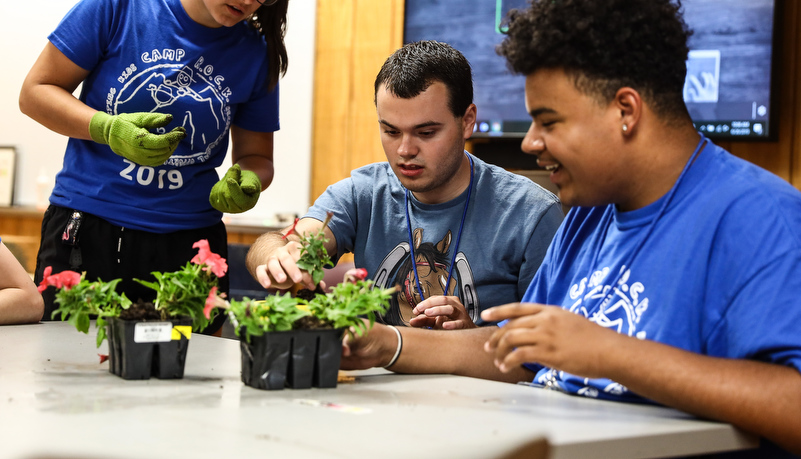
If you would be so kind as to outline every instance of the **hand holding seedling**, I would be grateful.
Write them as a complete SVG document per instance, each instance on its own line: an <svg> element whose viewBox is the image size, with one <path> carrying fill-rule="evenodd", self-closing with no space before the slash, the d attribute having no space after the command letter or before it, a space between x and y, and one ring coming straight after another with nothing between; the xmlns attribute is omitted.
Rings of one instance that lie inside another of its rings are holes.
<svg viewBox="0 0 801 459"><path fill-rule="evenodd" d="M329 239L325 236L325 230L333 214L329 213L321 227L319 221L311 219L298 220L280 236L275 233L266 235L274 239L268 255L263 258L265 262L256 266L255 271L256 277L263 287L268 288L288 289L298 283L313 291L321 282L325 273L325 267L333 265L326 248ZM247 258L258 258L259 255L250 253ZM310 227L314 229L305 230Z"/></svg>

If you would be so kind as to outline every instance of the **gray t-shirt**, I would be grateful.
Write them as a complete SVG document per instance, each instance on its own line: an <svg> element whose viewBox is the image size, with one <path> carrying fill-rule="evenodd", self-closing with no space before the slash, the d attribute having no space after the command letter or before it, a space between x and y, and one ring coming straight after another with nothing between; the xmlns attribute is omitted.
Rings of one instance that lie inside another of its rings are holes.
<svg viewBox="0 0 801 459"><path fill-rule="evenodd" d="M304 216L323 221L329 210L335 214L328 226L336 237L337 248L336 261L345 253L353 252L356 267L365 268L378 287L399 285L401 290L392 302L391 309L382 319L389 324L407 325L415 305L421 301L410 261L410 247L414 247L420 284L425 298L443 294L451 264L454 259L448 294L458 296L476 323L484 325L479 316L481 311L493 306L520 301L539 266L553 237L563 218L561 206L556 196L529 179L484 162L470 154L474 164L474 184L455 258L454 254L468 191L446 203L430 205L419 202L409 193L408 208L412 228L407 225L405 190L387 162L370 164L352 171L350 177L328 187Z"/></svg>

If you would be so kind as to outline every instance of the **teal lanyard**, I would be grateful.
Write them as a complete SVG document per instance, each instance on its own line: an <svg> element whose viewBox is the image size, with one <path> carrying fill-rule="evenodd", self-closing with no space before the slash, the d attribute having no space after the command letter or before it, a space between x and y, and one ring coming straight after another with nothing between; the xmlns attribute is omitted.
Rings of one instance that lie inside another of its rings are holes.
<svg viewBox="0 0 801 459"><path fill-rule="evenodd" d="M601 298L599 304L603 304L610 296L616 292L616 286L624 272L623 267L630 269L634 259L654 229L658 221L666 211L688 170L702 150L708 139L701 133L701 138L690 158L685 165L676 182L668 194L659 211L648 228L644 237L640 240L635 248L621 268L613 282L609 284L610 288L608 293ZM596 265L600 252L603 247L603 243L611 223L611 216L612 212L608 212L609 216L599 247L594 256L590 267L592 270L596 269Z"/></svg>

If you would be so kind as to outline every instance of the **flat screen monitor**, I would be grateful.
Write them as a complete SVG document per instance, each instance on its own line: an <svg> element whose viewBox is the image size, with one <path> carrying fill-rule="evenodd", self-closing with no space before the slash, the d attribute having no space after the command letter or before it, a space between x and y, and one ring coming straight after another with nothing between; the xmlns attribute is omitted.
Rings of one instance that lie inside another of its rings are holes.
<svg viewBox="0 0 801 459"><path fill-rule="evenodd" d="M776 13L780 0L683 0L684 19L694 32L690 39L684 95L686 105L697 130L714 139L739 140L774 140L776 128L775 105L775 45L777 41ZM508 71L504 58L496 54L494 47L503 40L502 20L511 8L526 8L527 0L406 0L404 32L404 42L435 40L447 42L463 53L470 62L474 73L475 102L478 108L478 122L474 137L523 137L531 121L524 108L524 77Z"/></svg>

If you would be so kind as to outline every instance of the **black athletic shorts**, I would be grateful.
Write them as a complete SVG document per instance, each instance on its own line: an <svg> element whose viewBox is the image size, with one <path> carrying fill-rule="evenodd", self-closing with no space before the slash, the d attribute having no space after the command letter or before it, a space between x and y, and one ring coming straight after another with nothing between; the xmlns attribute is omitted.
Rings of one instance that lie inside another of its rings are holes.
<svg viewBox="0 0 801 459"><path fill-rule="evenodd" d="M69 270L86 273L86 279L108 281L119 278L118 291L124 292L131 301L143 300L150 301L155 300L155 291L136 282L134 278L151 281L155 280L151 271L170 272L181 268L199 252L191 246L198 240L207 239L212 252L228 259L226 227L222 221L210 227L159 234L120 227L89 213L82 212L80 217L71 209L50 205L43 216L40 248L37 257L35 280L37 285L42 281L44 269L51 265L54 273ZM42 320L53 320L55 288L49 287L43 294L45 302L45 312ZM217 319L202 333L211 335L221 327L225 319L225 314L218 314ZM219 279L218 291L228 293L229 280L227 275Z"/></svg>

